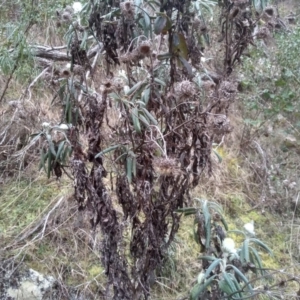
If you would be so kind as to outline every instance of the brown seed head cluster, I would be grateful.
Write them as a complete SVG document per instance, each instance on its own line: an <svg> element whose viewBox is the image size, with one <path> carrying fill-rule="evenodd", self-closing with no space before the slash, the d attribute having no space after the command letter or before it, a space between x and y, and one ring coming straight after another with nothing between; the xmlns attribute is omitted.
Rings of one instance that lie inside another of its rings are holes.
<svg viewBox="0 0 300 300"><path fill-rule="evenodd" d="M150 56L152 52L152 43L149 41L142 41L138 46L137 48L140 54L144 56Z"/></svg>
<svg viewBox="0 0 300 300"><path fill-rule="evenodd" d="M165 176L177 174L177 176L181 172L179 168L175 159L167 158L157 158L153 160L153 166L156 173L160 175L165 175Z"/></svg>
<svg viewBox="0 0 300 300"><path fill-rule="evenodd" d="M181 82L175 87L175 90L176 94L179 99L186 99L194 96L196 93L195 87L193 83L188 80L185 80Z"/></svg>
<svg viewBox="0 0 300 300"><path fill-rule="evenodd" d="M152 55L152 43L149 41L142 41L142 42L138 44L138 45L132 52L126 53L119 58L121 62L125 63L130 62L137 62L142 59L151 55Z"/></svg>
<svg viewBox="0 0 300 300"><path fill-rule="evenodd" d="M233 99L238 90L237 89L237 85L239 85L235 82L225 81L223 81L220 86L220 89L219 89L221 96L223 96L230 99Z"/></svg>
<svg viewBox="0 0 300 300"><path fill-rule="evenodd" d="M209 120L210 127L214 134L219 135L223 135L228 133L231 132L230 120L228 119L226 115L218 114L220 115L215 115L210 117Z"/></svg>

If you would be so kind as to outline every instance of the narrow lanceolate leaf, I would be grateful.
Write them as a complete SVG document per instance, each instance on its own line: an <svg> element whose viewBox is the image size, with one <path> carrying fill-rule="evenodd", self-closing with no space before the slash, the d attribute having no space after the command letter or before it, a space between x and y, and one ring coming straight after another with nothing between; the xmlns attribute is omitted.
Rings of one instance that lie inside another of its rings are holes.
<svg viewBox="0 0 300 300"><path fill-rule="evenodd" d="M142 110L144 113L149 119L152 124L157 125L158 125L158 123L156 119L154 117L147 109L143 107Z"/></svg>
<svg viewBox="0 0 300 300"><path fill-rule="evenodd" d="M81 41L80 49L85 49L87 44L88 33L87 30L85 30L83 36L82 43Z"/></svg>
<svg viewBox="0 0 300 300"><path fill-rule="evenodd" d="M218 275L215 275L211 277L203 283L201 284L197 284L192 288L190 296L190 300L198 300L200 295L210 286L212 282L215 278Z"/></svg>
<svg viewBox="0 0 300 300"><path fill-rule="evenodd" d="M41 153L41 157L39 165L39 172L43 167L44 169L44 171L47 172L46 169L45 162L47 161L48 157L48 152L44 152L44 150L42 150Z"/></svg>
<svg viewBox="0 0 300 300"><path fill-rule="evenodd" d="M241 259L241 260L243 264L246 263L250 262L249 249L249 239L245 239L245 241L244 241L242 246L240 255Z"/></svg>
<svg viewBox="0 0 300 300"><path fill-rule="evenodd" d="M135 157L134 155L132 162L132 173L134 177L136 177L137 165L136 155Z"/></svg>
<svg viewBox="0 0 300 300"><path fill-rule="evenodd" d="M149 119L148 121L146 117L141 114L139 114L139 120L147 127L151 126L150 125Z"/></svg>
<svg viewBox="0 0 300 300"><path fill-rule="evenodd" d="M142 100L145 104L146 106L148 103L150 98L150 94L151 90L150 92L150 87L149 87L145 89L142 94Z"/></svg>
<svg viewBox="0 0 300 300"><path fill-rule="evenodd" d="M237 276L243 281L251 292L253 291L253 289L250 283L249 282L249 281L241 271L233 265L228 265L228 267L231 267L234 271Z"/></svg>
<svg viewBox="0 0 300 300"><path fill-rule="evenodd" d="M170 59L172 56L172 54L168 52L165 53L159 54L157 56L158 61L159 60L163 60Z"/></svg>
<svg viewBox="0 0 300 300"><path fill-rule="evenodd" d="M213 149L213 153L215 154L218 159L219 163L222 163L222 158L217 151Z"/></svg>
<svg viewBox="0 0 300 300"><path fill-rule="evenodd" d="M205 247L208 249L210 245L211 235L211 216L207 205L207 201L206 200L203 204L202 208L204 216L205 222L205 234L206 236Z"/></svg>
<svg viewBox="0 0 300 300"><path fill-rule="evenodd" d="M200 256L199 259L203 260L212 261L216 260L216 257L212 256Z"/></svg>
<svg viewBox="0 0 300 300"><path fill-rule="evenodd" d="M221 216L221 221L226 231L228 231L228 225L225 219L221 213L220 218Z"/></svg>
<svg viewBox="0 0 300 300"><path fill-rule="evenodd" d="M98 153L95 157L95 158L99 158L98 157L110 152L115 150L121 145L115 145L113 146L112 146L108 148L107 148L104 150Z"/></svg>
<svg viewBox="0 0 300 300"><path fill-rule="evenodd" d="M230 285L229 285L225 279L223 279L219 281L219 286L220 290L226 294L227 295L229 295L233 293L233 292Z"/></svg>
<svg viewBox="0 0 300 300"><path fill-rule="evenodd" d="M250 257L252 257L251 262L252 263L256 266L257 270L258 268L259 270L262 275L266 272L264 272L261 259L256 249L250 246L249 249L250 253Z"/></svg>
<svg viewBox="0 0 300 300"><path fill-rule="evenodd" d="M137 92L144 82L142 81L140 81L137 83L125 93L125 94L130 96L136 92Z"/></svg>
<svg viewBox="0 0 300 300"><path fill-rule="evenodd" d="M234 293L238 291L236 288L236 287L231 277L231 274L229 274L225 272L223 273L223 277L225 281L230 288L231 292L229 295L232 293Z"/></svg>
<svg viewBox="0 0 300 300"><path fill-rule="evenodd" d="M250 238L250 241L255 243L262 248L271 255L273 255L273 253L271 249L269 247L259 240L254 238Z"/></svg>
<svg viewBox="0 0 300 300"><path fill-rule="evenodd" d="M187 214L185 213L191 214L195 214L197 210L195 208L191 207L188 207L184 208L177 209L174 211L178 213L182 213Z"/></svg>
<svg viewBox="0 0 300 300"><path fill-rule="evenodd" d="M50 178L52 169L52 153L50 149L48 151L48 157L47 155L48 159L47 174L47 178Z"/></svg>
<svg viewBox="0 0 300 300"><path fill-rule="evenodd" d="M141 128L140 124L139 119L138 109L136 107L132 109L132 113L131 114L134 128L137 133L141 133Z"/></svg>
<svg viewBox="0 0 300 300"><path fill-rule="evenodd" d="M156 19L154 23L154 33L158 35L159 34L166 34L169 29L170 29L172 25L171 21L167 15L163 13L160 13Z"/></svg>
<svg viewBox="0 0 300 300"><path fill-rule="evenodd" d="M186 69L190 77L191 76L193 75L192 69L192 66L190 64L184 57L180 56L178 57L180 61Z"/></svg>
<svg viewBox="0 0 300 300"><path fill-rule="evenodd" d="M132 182L132 172L133 162L133 158L131 156L127 156L126 161L126 173L129 184L130 183Z"/></svg>
<svg viewBox="0 0 300 300"><path fill-rule="evenodd" d="M155 82L163 86L166 86L166 83L158 78L155 78L154 81Z"/></svg>
<svg viewBox="0 0 300 300"><path fill-rule="evenodd" d="M53 142L50 134L46 134L46 140L47 138L49 148L54 156L55 157L56 157L56 153L55 149L54 144Z"/></svg>
<svg viewBox="0 0 300 300"><path fill-rule="evenodd" d="M184 36L182 33L177 33L175 32L173 36L173 40L172 44L173 48L172 46L174 52L185 59L186 61L188 58L188 49L185 37Z"/></svg>
<svg viewBox="0 0 300 300"><path fill-rule="evenodd" d="M222 259L218 258L220 259L217 259L211 263L211 264L208 268L205 273L205 278L209 278L210 277L210 273L221 263L222 263Z"/></svg>
<svg viewBox="0 0 300 300"><path fill-rule="evenodd" d="M239 284L234 276L231 276L231 278L236 290L241 292L237 292L235 295L234 297L234 295L228 299L242 299L243 297L241 288L240 284Z"/></svg>
<svg viewBox="0 0 300 300"><path fill-rule="evenodd" d="M56 162L59 158L60 159L61 154L63 149L64 149L65 141L61 141L58 147L57 154L55 160Z"/></svg>

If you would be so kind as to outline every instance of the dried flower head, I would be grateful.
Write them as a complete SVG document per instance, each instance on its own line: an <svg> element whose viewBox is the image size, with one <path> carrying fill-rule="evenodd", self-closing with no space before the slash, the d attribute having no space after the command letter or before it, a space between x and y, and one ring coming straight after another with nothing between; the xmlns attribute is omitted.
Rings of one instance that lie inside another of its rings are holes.
<svg viewBox="0 0 300 300"><path fill-rule="evenodd" d="M140 43L137 48L140 54L144 56L149 56L151 53L152 47L152 43L149 41L144 41Z"/></svg>
<svg viewBox="0 0 300 300"><path fill-rule="evenodd" d="M102 90L107 93L109 93L113 91L114 89L114 85L112 80L106 79L108 80L105 80L102 84L101 90Z"/></svg>
<svg viewBox="0 0 300 300"><path fill-rule="evenodd" d="M64 11L61 17L64 22L70 22L72 19L72 14L67 11Z"/></svg>
<svg viewBox="0 0 300 300"><path fill-rule="evenodd" d="M237 87L238 86L237 82L223 81L220 86L220 92L223 96L231 98L234 97L238 90Z"/></svg>
<svg viewBox="0 0 300 300"><path fill-rule="evenodd" d="M271 18L275 16L275 12L274 8L270 6L270 7L265 8L264 12L270 17L271 17Z"/></svg>
<svg viewBox="0 0 300 300"><path fill-rule="evenodd" d="M71 74L70 67L70 63L66 64L63 68L60 73L61 76L65 77L69 77Z"/></svg>
<svg viewBox="0 0 300 300"><path fill-rule="evenodd" d="M80 65L74 65L73 68L73 73L76 75L83 75L85 70L83 69L85 68Z"/></svg>
<svg viewBox="0 0 300 300"><path fill-rule="evenodd" d="M181 82L175 87L175 91L179 99L181 98L185 99L191 97L193 97L196 93L195 87L193 83L187 80L185 80Z"/></svg>
<svg viewBox="0 0 300 300"><path fill-rule="evenodd" d="M120 62L126 63L129 62L137 62L145 57L144 55L140 53L138 48L135 48L132 52L126 53L120 57L119 58Z"/></svg>
<svg viewBox="0 0 300 300"><path fill-rule="evenodd" d="M213 90L216 86L216 85L213 81L209 80L204 80L206 81L202 81L201 85L205 91L205 92L209 92Z"/></svg>
<svg viewBox="0 0 300 300"><path fill-rule="evenodd" d="M209 121L210 127L213 133L217 135L223 135L228 133L231 132L230 120L225 116L227 115L218 114L220 115L214 115L210 117Z"/></svg>
<svg viewBox="0 0 300 300"><path fill-rule="evenodd" d="M197 17L195 17L193 21L193 27L198 31L202 33L206 33L208 30L208 29L205 23Z"/></svg>
<svg viewBox="0 0 300 300"><path fill-rule="evenodd" d="M132 1L126 1L121 3L120 2L120 7L122 15L128 20L132 20L134 17L134 6Z"/></svg>
<svg viewBox="0 0 300 300"><path fill-rule="evenodd" d="M153 165L154 169L157 174L164 175L179 174L180 172L180 170L175 159L167 158L157 158L153 160Z"/></svg>

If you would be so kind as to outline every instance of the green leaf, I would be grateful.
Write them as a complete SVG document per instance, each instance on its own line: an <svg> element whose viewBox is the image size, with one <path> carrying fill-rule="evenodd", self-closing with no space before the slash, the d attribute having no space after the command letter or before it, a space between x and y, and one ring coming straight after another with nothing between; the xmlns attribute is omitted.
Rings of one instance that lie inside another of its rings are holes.
<svg viewBox="0 0 300 300"><path fill-rule="evenodd" d="M44 152L44 151L42 148L41 155L39 166L39 172L43 167L44 169L44 171L47 172L46 169L45 163L48 158L49 153L48 152Z"/></svg>
<svg viewBox="0 0 300 300"><path fill-rule="evenodd" d="M155 78L154 81L155 82L163 86L166 86L166 83L163 81L157 78Z"/></svg>
<svg viewBox="0 0 300 300"><path fill-rule="evenodd" d="M180 213L184 213L186 215L195 214L197 211L198 210L192 207L187 207L185 208L180 208L175 210L175 212Z"/></svg>
<svg viewBox="0 0 300 300"><path fill-rule="evenodd" d="M52 167L52 154L50 149L49 147L48 154L47 158L48 156L48 161L47 174L47 178L49 179L51 175Z"/></svg>
<svg viewBox="0 0 300 300"><path fill-rule="evenodd" d="M217 151L213 149L213 153L215 154L218 159L219 163L222 163L222 158Z"/></svg>
<svg viewBox="0 0 300 300"><path fill-rule="evenodd" d="M204 292L208 286L210 286L212 282L215 278L218 275L215 275L211 277L203 283L201 284L196 284L192 289L190 295L190 300L198 300L200 295L200 294Z"/></svg>
<svg viewBox="0 0 300 300"><path fill-rule="evenodd" d="M206 200L203 204L202 208L204 216L205 222L205 232L206 238L205 245L206 249L208 249L210 245L211 235L211 216L207 205L207 201Z"/></svg>
<svg viewBox="0 0 300 300"><path fill-rule="evenodd" d="M131 96L140 89L140 87L145 83L142 81L140 81L137 83L125 93L126 95Z"/></svg>
<svg viewBox="0 0 300 300"><path fill-rule="evenodd" d="M250 283L249 282L249 281L241 271L233 265L228 265L228 267L231 267L239 278L243 281L244 281L244 282L251 292L253 292L253 289Z"/></svg>
<svg viewBox="0 0 300 300"><path fill-rule="evenodd" d="M237 290L232 278L231 279L231 274L224 272L223 275L223 277L225 281L229 287L231 291L232 292L230 294L228 294L229 296L232 293L238 292L237 291L239 290Z"/></svg>
<svg viewBox="0 0 300 300"><path fill-rule="evenodd" d="M133 159L129 154L126 159L126 173L129 184L132 182L132 175Z"/></svg>
<svg viewBox="0 0 300 300"><path fill-rule="evenodd" d="M85 30L83 36L82 41L80 45L80 49L86 49L88 34L87 30Z"/></svg>
<svg viewBox="0 0 300 300"><path fill-rule="evenodd" d="M249 240L248 238L244 240L241 250L240 257L242 264L250 262L249 251Z"/></svg>
<svg viewBox="0 0 300 300"><path fill-rule="evenodd" d="M134 156L132 162L132 173L135 178L136 176L136 175L137 167L136 169L137 163L136 156Z"/></svg>
<svg viewBox="0 0 300 300"><path fill-rule="evenodd" d="M34 133L29 136L30 138L34 138L42 134L42 132L37 132L39 133Z"/></svg>
<svg viewBox="0 0 300 300"><path fill-rule="evenodd" d="M191 76L193 75L192 68L192 67L184 57L180 56L178 57L181 62L186 69L190 77Z"/></svg>
<svg viewBox="0 0 300 300"><path fill-rule="evenodd" d="M186 41L184 35L181 33L176 33L176 31L173 35L172 46L174 52L186 60L188 59L188 49Z"/></svg>
<svg viewBox="0 0 300 300"><path fill-rule="evenodd" d="M250 246L249 245L250 258L253 258L251 259L251 263L253 263L257 268L258 266L258 268L261 273L261 275L264 275L265 272L264 272L261 259L256 249Z"/></svg>
<svg viewBox="0 0 300 300"><path fill-rule="evenodd" d="M272 251L269 247L259 240L255 238L250 238L249 240L252 242L256 243L256 244L262 248L272 256L273 256L273 252Z"/></svg>
<svg viewBox="0 0 300 300"><path fill-rule="evenodd" d="M202 260L213 261L217 259L217 258L213 256L201 256L198 258Z"/></svg>
<svg viewBox="0 0 300 300"><path fill-rule="evenodd" d="M54 144L53 142L50 134L46 134L46 138L48 142L49 148L52 153L54 156L55 157L56 157L56 153L55 149Z"/></svg>
<svg viewBox="0 0 300 300"><path fill-rule="evenodd" d="M159 13L159 14L156 19L154 23L154 33L158 35L159 34L166 34L169 29L170 29L172 25L171 21L167 15L163 13Z"/></svg>
<svg viewBox="0 0 300 300"><path fill-rule="evenodd" d="M149 121L148 121L146 117L145 119L145 116L141 114L139 114L139 118L142 123L147 127L151 126L150 125Z"/></svg>
<svg viewBox="0 0 300 300"><path fill-rule="evenodd" d="M219 259L215 259L208 268L205 273L205 278L208 278L209 277L211 272L221 263L222 263L222 259L220 257Z"/></svg>
<svg viewBox="0 0 300 300"><path fill-rule="evenodd" d="M230 285L228 283L225 279L221 279L223 280L220 280L218 284L221 291L225 293L227 295L229 295L233 293L233 292ZM236 290L234 287L234 291ZM233 282L232 284L234 285Z"/></svg>
<svg viewBox="0 0 300 300"><path fill-rule="evenodd" d="M132 109L131 117L132 117L133 124L134 128L137 133L141 133L141 128L139 120L139 113L137 108L136 107Z"/></svg>
<svg viewBox="0 0 300 300"><path fill-rule="evenodd" d="M65 141L61 141L59 144L56 157L55 159L55 163L59 158L60 160L60 156L64 147L65 143Z"/></svg>
<svg viewBox="0 0 300 300"><path fill-rule="evenodd" d="M118 148L119 148L120 145L118 145L120 144L109 147L102 151L98 153L95 157L96 158L97 158L104 155L105 154L115 150Z"/></svg>
<svg viewBox="0 0 300 300"><path fill-rule="evenodd" d="M157 57L158 60L162 60L169 59L172 57L172 54L168 52L166 53L158 54Z"/></svg>
<svg viewBox="0 0 300 300"><path fill-rule="evenodd" d="M286 82L283 78L279 78L279 79L275 81L275 86L278 87L282 87L286 85Z"/></svg>
<svg viewBox="0 0 300 300"><path fill-rule="evenodd" d="M157 125L158 125L158 123L156 119L154 117L146 108L142 108L142 110L144 113L149 119L152 124Z"/></svg>
<svg viewBox="0 0 300 300"><path fill-rule="evenodd" d="M142 100L145 104L146 105L148 104L150 97L150 87L149 87L145 89L142 94Z"/></svg>

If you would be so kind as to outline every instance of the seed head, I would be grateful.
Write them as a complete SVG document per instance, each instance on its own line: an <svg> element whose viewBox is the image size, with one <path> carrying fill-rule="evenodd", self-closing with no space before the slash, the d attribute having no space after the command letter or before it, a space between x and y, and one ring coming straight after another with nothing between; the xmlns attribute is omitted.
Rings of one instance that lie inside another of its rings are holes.
<svg viewBox="0 0 300 300"><path fill-rule="evenodd" d="M152 43L149 41L144 41L139 44L138 49L139 53L143 55L144 56L149 56L151 53L152 47Z"/></svg>

